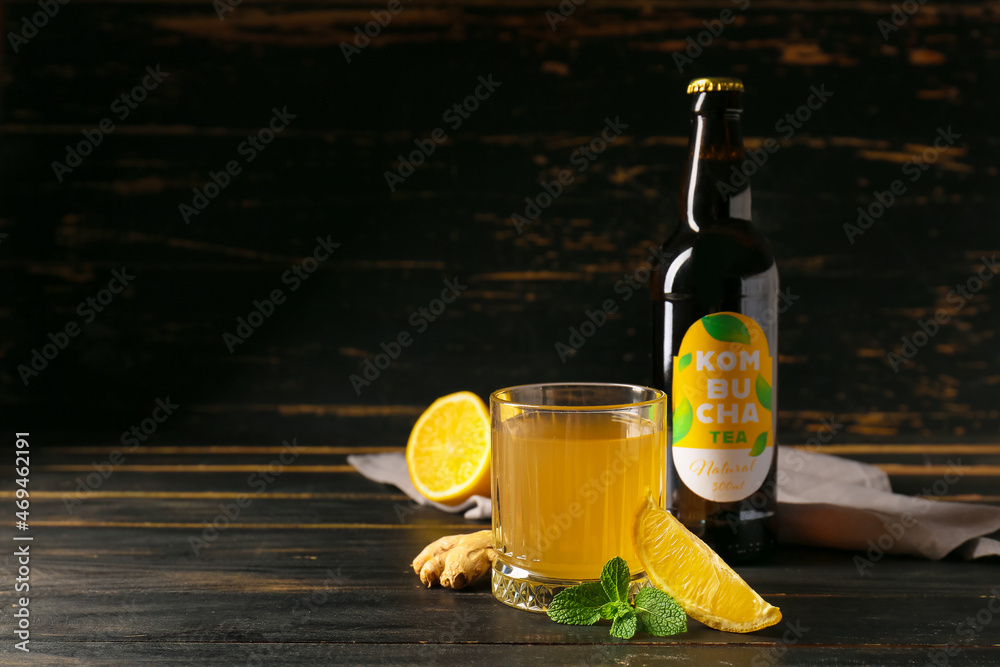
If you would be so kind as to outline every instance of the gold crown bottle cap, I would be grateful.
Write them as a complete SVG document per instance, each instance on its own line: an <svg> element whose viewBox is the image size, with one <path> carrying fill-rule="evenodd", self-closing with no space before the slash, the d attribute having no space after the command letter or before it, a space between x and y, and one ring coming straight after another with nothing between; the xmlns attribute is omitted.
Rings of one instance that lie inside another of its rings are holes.
<svg viewBox="0 0 1000 667"><path fill-rule="evenodd" d="M687 87L687 94L695 93L710 92L731 91L744 92L744 87L741 79L726 77L709 77L692 80Z"/></svg>

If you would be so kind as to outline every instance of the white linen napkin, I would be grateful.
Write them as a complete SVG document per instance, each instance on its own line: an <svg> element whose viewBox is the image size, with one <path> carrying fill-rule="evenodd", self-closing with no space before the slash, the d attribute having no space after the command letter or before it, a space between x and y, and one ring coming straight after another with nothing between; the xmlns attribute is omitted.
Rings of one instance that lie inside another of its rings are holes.
<svg viewBox="0 0 1000 667"><path fill-rule="evenodd" d="M1000 507L938 500L892 493L888 476L877 467L844 458L779 447L779 472L778 499L779 539L784 542L865 552L870 564L885 554L905 554L937 560L958 549L958 554L967 559L1000 555L1000 541L984 537L1000 529ZM928 489L930 498L943 493L963 475L961 466L956 466ZM864 564L856 560L860 571L864 572Z"/></svg>
<svg viewBox="0 0 1000 667"><path fill-rule="evenodd" d="M394 485L420 505L432 506L449 513L463 512L466 519L491 519L491 498L476 495L458 505L447 505L431 501L418 492L410 479L404 454L388 453L387 454L351 455L347 457L347 462L352 465L364 476L374 481Z"/></svg>
<svg viewBox="0 0 1000 667"><path fill-rule="evenodd" d="M1000 555L1000 542L983 536L1000 530L1000 507L934 500L892 493L888 475L875 466L839 457L779 447L778 484L779 538L781 542L865 552L867 557L856 563L860 572L886 554L906 554L938 560L954 551L967 560ZM465 519L490 519L491 499L476 495L459 505L443 505L424 498L411 483L404 454L349 455L347 459L362 475L374 481L395 485L418 504L432 506L450 513L463 512ZM962 476L961 466L940 480L945 488Z"/></svg>

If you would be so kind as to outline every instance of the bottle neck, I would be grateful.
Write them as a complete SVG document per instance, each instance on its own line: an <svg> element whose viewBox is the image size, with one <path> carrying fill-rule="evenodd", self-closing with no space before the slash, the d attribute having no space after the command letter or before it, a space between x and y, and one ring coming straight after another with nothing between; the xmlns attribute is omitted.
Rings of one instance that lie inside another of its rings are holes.
<svg viewBox="0 0 1000 667"><path fill-rule="evenodd" d="M751 219L751 198L749 181L740 170L745 158L739 112L728 111L708 114L693 113L688 156L684 171L679 205L681 220L696 232L727 218Z"/></svg>

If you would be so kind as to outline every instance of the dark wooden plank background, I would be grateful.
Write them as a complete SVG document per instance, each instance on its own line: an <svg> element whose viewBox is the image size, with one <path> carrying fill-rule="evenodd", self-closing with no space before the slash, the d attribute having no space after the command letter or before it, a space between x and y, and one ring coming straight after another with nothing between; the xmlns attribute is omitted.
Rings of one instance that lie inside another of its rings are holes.
<svg viewBox="0 0 1000 667"><path fill-rule="evenodd" d="M4 3L0 132L0 282L4 295L0 404L19 429L34 429L47 442L114 442L167 395L181 406L155 434L154 441L272 443L294 436L311 443L399 444L422 407L439 395L462 388L485 394L512 383L567 379L648 382L648 305L643 294L625 301L613 288L676 223L675 207L687 132L686 81L701 74L732 74L745 79L748 146L779 135L774 126L821 85L835 94L754 176L754 214L779 256L782 282L798 299L781 318L781 430L784 442L800 442L836 423L836 442L995 440L999 431L996 281L986 284L898 374L884 360L938 308L950 308L945 295L999 248L996 121L1000 94L1000 17L994 3L929 3L885 40L876 23L892 13L886 3L756 1L744 12L731 2L587 2L553 30L545 15L557 2L434 1L410 4L349 64L338 47L385 2L244 2L220 20L210 2L104 2L73 0L14 53L7 35L39 8L32 2ZM606 117L619 117L629 128L522 236L508 218L570 162L573 149L599 133ZM266 124L275 106L296 114L290 125L188 226L177 210L237 153L237 144ZM77 304L98 291L121 266L137 278L26 387L16 368L76 315ZM943 126L961 137L853 246L842 229L902 172L903 163L931 144ZM138 84L149 65L170 74L73 172L57 182L50 164L108 115L114 99ZM274 288L284 288L289 300L231 355L221 337ZM622 309L564 364L553 346L607 297ZM382 174L439 126L450 138L393 193ZM735 9L736 20L681 74L671 57L725 8ZM348 380L403 330L415 341L358 396ZM280 276L327 235L341 247L293 294ZM503 85L453 132L441 116L489 74ZM419 335L407 318L437 296L449 278L469 288Z"/></svg>

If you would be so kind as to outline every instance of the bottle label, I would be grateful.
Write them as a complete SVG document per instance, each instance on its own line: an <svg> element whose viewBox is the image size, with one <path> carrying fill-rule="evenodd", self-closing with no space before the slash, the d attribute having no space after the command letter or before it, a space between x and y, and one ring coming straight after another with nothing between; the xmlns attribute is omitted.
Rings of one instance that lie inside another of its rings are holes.
<svg viewBox="0 0 1000 667"><path fill-rule="evenodd" d="M769 470L774 454L774 421L772 417L773 366L766 337L758 323L751 318L735 312L721 312L701 318L688 329L682 340L678 355L673 360L673 380L672 451L674 467L683 483L700 497L717 502L733 502L748 497L761 486Z"/></svg>

